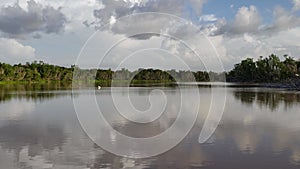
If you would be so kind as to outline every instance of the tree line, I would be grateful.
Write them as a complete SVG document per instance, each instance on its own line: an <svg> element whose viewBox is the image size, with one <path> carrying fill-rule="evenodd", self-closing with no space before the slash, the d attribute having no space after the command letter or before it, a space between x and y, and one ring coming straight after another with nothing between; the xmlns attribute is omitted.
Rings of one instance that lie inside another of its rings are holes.
<svg viewBox="0 0 300 169"><path fill-rule="evenodd" d="M129 71L128 69L124 69L113 71L110 69L81 69L73 64L70 68L58 66L45 63L42 61L35 61L31 63L10 65L5 63L0 63L0 81L4 82L17 81L33 82L50 81L72 81L75 70L76 80L81 80L85 81L93 79L96 81L102 81L121 80L146 81L169 82L180 81L184 82L187 81L210 81L210 77L216 80L221 79L222 74L218 73L199 71L196 72L180 70L181 71L171 70L167 71L156 69L141 69L134 71Z"/></svg>
<svg viewBox="0 0 300 169"><path fill-rule="evenodd" d="M258 60L254 61L252 58L248 58L235 65L233 70L227 73L227 81L234 82L250 82L265 83L269 83L284 82L299 79L300 67L300 61L295 60L294 58L284 54L284 60L281 61L279 57L274 54L269 55L271 56L266 57L260 56Z"/></svg>
<svg viewBox="0 0 300 169"><path fill-rule="evenodd" d="M21 64L12 65L4 63L0 63L0 81L4 82L17 81L35 82L46 81L60 81L71 82L75 71L76 79L85 81L93 79L102 82L114 80L118 80L146 81L169 82L179 81L186 82L191 82L195 81L199 82L214 81L223 81L226 74L226 80L230 82L256 82L260 83L281 82L293 79L298 78L300 71L300 62L285 54L282 62L279 57L273 54L265 58L261 56L256 62L253 58L248 58L235 65L232 71L219 73L203 71L169 70L168 71L156 69L141 69L134 71L129 71L128 69L124 69L113 71L110 69L81 69L74 65L67 67L58 66L45 63L43 61Z"/></svg>
<svg viewBox="0 0 300 169"><path fill-rule="evenodd" d="M21 64L12 65L4 63L0 63L0 81L37 81L35 82L42 81L71 81L73 77L73 73L74 68L67 68L59 66L47 64L41 61L39 62L35 61L31 63Z"/></svg>

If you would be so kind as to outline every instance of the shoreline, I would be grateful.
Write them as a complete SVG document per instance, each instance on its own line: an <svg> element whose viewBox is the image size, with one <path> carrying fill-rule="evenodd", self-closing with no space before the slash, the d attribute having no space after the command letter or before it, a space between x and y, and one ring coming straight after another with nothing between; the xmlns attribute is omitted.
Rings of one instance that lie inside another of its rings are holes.
<svg viewBox="0 0 300 169"><path fill-rule="evenodd" d="M130 83L130 87L148 87L169 86L180 85L184 86L215 87L220 87L241 88L250 88L254 87L265 88L274 88L300 91L300 80L296 80L287 82L265 83L260 83L232 82L180 82L164 81L148 80L139 81L141 80L135 80L131 82ZM73 84L75 83L71 81L0 81L0 85L41 85L62 84ZM89 82L74 82L80 84L81 83L85 83L96 87L100 85L100 86L107 87L111 87L111 81L101 80L102 81L96 80L97 81ZM128 83L128 81L127 81L115 81L115 83L119 84L118 87L123 87L121 86Z"/></svg>

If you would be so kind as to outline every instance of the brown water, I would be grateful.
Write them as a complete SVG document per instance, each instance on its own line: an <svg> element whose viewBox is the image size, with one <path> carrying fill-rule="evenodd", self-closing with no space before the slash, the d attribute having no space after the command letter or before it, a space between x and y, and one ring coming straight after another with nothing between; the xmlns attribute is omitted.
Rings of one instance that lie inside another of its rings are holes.
<svg viewBox="0 0 300 169"><path fill-rule="evenodd" d="M72 97L76 99L83 99L94 90L92 89L79 90L74 93L66 88L63 91L61 86L57 87L7 87L0 86L0 169L23 168L31 168L35 169L46 168L64 169L111 168L198 168L217 169L221 168L230 169L253 169L284 169L300 167L300 92L286 91L278 89L252 88L228 88L226 105L222 119L215 133L206 144L199 144L198 139L202 126L208 102L203 101L203 105L199 111L201 112L193 129L181 143L171 150L158 156L144 159L130 159L117 156L105 151L91 141L83 131L79 123L73 106ZM110 120L114 128L127 135L138 137L145 136L152 136L164 131L173 123L176 113L169 112L167 119L154 122L150 125L144 125L133 123L106 113L106 117ZM142 110L150 106L139 100L141 96L148 95L152 88L137 88L130 88L130 96L132 100L136 100L135 106ZM100 103L111 95L110 88L104 88L96 92L96 98ZM167 97L177 98L179 92L177 87L159 88L164 91ZM207 87L200 88L199 89L202 98L209 98L211 89ZM108 112L114 112L110 104L98 104ZM188 87L180 92L193 96ZM120 97L124 94L119 87Z"/></svg>

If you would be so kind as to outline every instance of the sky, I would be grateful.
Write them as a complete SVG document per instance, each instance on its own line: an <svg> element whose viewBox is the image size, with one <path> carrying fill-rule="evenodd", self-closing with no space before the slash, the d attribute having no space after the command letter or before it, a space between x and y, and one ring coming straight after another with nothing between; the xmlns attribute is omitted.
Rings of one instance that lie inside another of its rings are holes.
<svg viewBox="0 0 300 169"><path fill-rule="evenodd" d="M286 54L300 60L300 0L230 0L226 1L216 0L15 0L0 0L0 62L13 64L29 62L36 60L42 60L48 63L65 66L76 64L84 68L96 67L103 68L118 68L125 67L131 69L146 68L208 70L219 71L232 69L234 65L243 59L250 57L256 59L260 56L267 56L273 53L281 57Z"/></svg>

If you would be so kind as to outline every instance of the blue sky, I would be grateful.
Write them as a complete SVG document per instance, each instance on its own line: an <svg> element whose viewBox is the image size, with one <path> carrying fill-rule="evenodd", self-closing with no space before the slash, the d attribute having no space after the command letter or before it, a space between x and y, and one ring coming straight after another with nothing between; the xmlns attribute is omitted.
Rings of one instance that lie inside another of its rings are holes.
<svg viewBox="0 0 300 169"><path fill-rule="evenodd" d="M204 4L203 9L203 14L213 14L217 17L221 18L224 17L229 20L233 19L234 18L236 13L240 7L245 6L249 6L253 5L257 7L266 23L270 23L273 19L273 9L276 7L280 6L289 10L293 9L293 5L292 0L239 0L241 1L235 0L228 0L224 1L216 0L210 0ZM299 12L294 12L298 15L299 15Z"/></svg>
<svg viewBox="0 0 300 169"><path fill-rule="evenodd" d="M197 38L201 38L199 32L204 34L208 37L219 54L225 69L231 69L234 64L247 57L257 58L260 54L266 56L272 52L279 55L290 54L299 60L300 44L300 0L243 0L239 1L233 0L224 1L216 0L92 0L21 0L17 1L3 0L0 3L0 62L15 63L37 60L43 60L50 63L66 66L74 64L84 44L97 29L105 24L109 23L107 29L97 33L101 35L97 42L97 56L91 57L87 55L85 66L91 65L107 50L105 46L129 35L142 30L180 36L185 42L190 43L193 48L211 48L210 44L196 45ZM132 50L135 46L144 47L136 44L146 44L159 43L158 48L170 51L178 55L188 63L193 63L193 57L187 55L192 52L187 52L182 49L182 44L161 37L145 36L137 39L131 38L123 44L124 48L120 49L119 53ZM184 25L175 22L171 19L152 17L152 19L144 18L137 18L133 20L119 21L118 18L142 12L153 12L166 13L181 17L188 22ZM114 66L115 56L110 56L108 65ZM147 65L140 63L134 63L134 65ZM172 60L161 56L166 59L172 64ZM207 60L213 60L211 55ZM180 68L174 66L175 70ZM191 66L194 70L196 66Z"/></svg>
<svg viewBox="0 0 300 169"><path fill-rule="evenodd" d="M229 19L233 18L236 12L240 7L245 6L249 6L253 5L256 6L268 22L272 17L272 9L279 5L285 8L290 9L293 7L292 1L290 0L239 0L241 1L233 0L228 0L224 1L216 0L209 0L208 2L204 4L203 9L203 14L214 14L218 17L224 17L228 19Z"/></svg>

